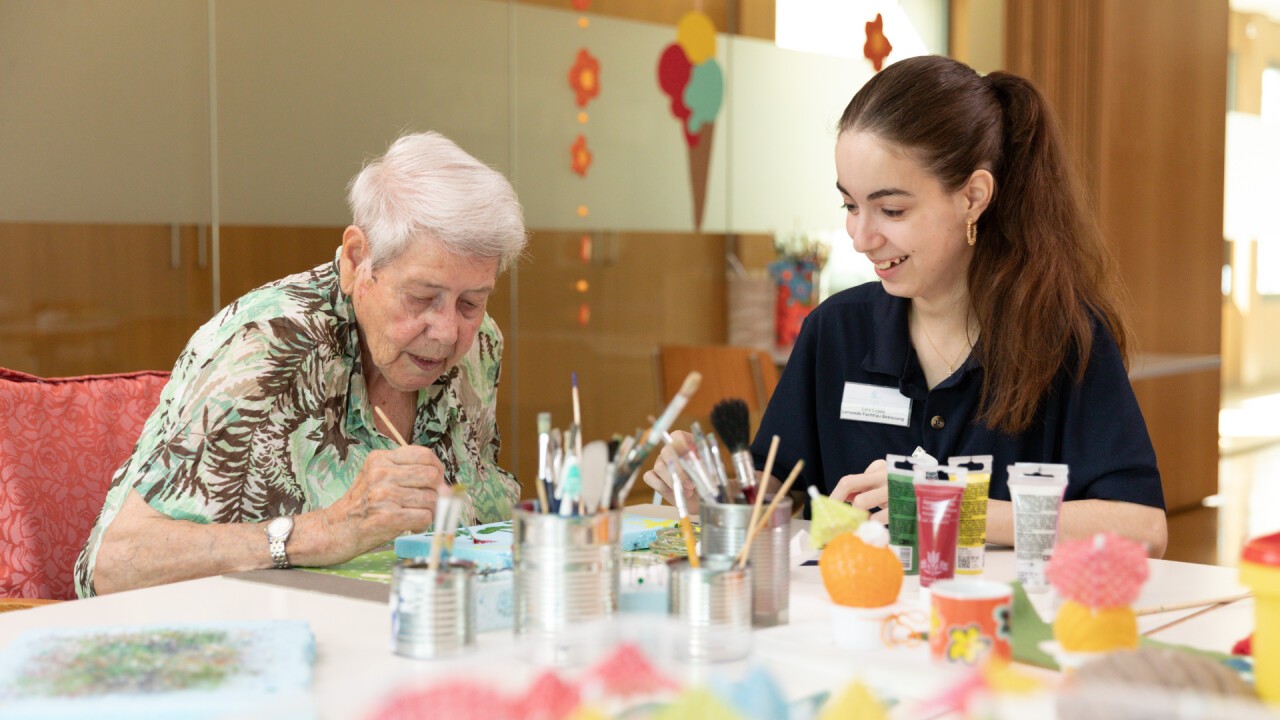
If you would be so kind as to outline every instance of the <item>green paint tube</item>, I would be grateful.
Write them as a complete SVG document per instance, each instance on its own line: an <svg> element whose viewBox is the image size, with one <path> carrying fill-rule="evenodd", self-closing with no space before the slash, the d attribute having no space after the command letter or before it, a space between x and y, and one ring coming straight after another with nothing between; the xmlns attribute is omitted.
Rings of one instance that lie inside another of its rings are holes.
<svg viewBox="0 0 1280 720"><path fill-rule="evenodd" d="M915 467L933 468L937 466L937 461L926 455L916 456L886 455L889 519L888 528L890 536L889 547L898 556L906 575L916 575L919 571L918 555L916 497L913 482Z"/></svg>

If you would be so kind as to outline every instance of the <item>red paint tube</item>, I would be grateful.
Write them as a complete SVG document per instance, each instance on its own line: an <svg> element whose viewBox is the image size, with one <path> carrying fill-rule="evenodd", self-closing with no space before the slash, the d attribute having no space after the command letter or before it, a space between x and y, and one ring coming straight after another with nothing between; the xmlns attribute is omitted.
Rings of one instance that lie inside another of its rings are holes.
<svg viewBox="0 0 1280 720"><path fill-rule="evenodd" d="M924 470L917 469L914 483L917 505L917 525L921 587L929 587L934 581L954 578L961 501L965 484L924 479Z"/></svg>

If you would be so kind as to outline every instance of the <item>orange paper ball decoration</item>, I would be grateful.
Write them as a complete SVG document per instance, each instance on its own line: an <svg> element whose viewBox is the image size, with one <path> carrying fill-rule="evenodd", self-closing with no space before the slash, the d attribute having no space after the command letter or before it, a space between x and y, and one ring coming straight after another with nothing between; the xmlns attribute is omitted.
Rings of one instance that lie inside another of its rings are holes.
<svg viewBox="0 0 1280 720"><path fill-rule="evenodd" d="M867 544L853 532L846 532L835 537L824 549L819 561L819 567L824 586L834 603L847 606L866 608L881 607L896 602L900 592L904 574L901 562L888 547L877 547Z"/></svg>

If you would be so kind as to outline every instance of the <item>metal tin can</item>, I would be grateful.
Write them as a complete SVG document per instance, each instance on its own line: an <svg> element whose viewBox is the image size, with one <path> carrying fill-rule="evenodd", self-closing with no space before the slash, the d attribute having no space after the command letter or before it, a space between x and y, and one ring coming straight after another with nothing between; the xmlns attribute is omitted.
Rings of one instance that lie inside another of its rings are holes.
<svg viewBox="0 0 1280 720"><path fill-rule="evenodd" d="M441 565L434 571L422 560L405 560L393 566L390 599L392 622L392 648L395 653L406 657L427 659L454 656L473 646L475 641L475 623L472 599L475 571L474 563L455 561Z"/></svg>
<svg viewBox="0 0 1280 720"><path fill-rule="evenodd" d="M537 512L530 503L524 503L514 514L513 562L515 573L515 634L526 643L528 658L536 663L558 665L573 664L583 659L577 651L582 624L612 618L618 608L622 521L621 510L614 510L591 515L567 517Z"/></svg>
<svg viewBox="0 0 1280 720"><path fill-rule="evenodd" d="M673 562L671 566L670 591L670 614L678 620L680 631L676 647L683 659L698 662L713 662L739 660L748 656L751 647L752 613L752 571L751 567L737 568L733 556L708 555L701 557L701 568L694 568L685 560Z"/></svg>
<svg viewBox="0 0 1280 720"><path fill-rule="evenodd" d="M769 517L768 523L755 537L749 560L752 569L753 597L753 624L758 627L768 627L787 623L789 618L790 550L790 530L792 503L790 497L783 497ZM701 508L702 547L705 554L736 556L745 543L752 507L744 504L704 503Z"/></svg>

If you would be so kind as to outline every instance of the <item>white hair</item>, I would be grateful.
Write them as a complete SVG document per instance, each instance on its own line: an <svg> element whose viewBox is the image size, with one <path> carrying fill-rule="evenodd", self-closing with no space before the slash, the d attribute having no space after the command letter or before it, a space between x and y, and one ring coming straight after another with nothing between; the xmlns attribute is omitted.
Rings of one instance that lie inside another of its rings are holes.
<svg viewBox="0 0 1280 720"><path fill-rule="evenodd" d="M425 234L442 243L449 252L463 257L498 258L500 273L522 254L527 242L521 206L510 183L502 174L479 161L447 138L434 132L405 135L396 140L382 157L372 160L353 178L348 187L348 201L355 225L363 231L370 243L369 261L376 268L396 258L411 241Z"/></svg>

